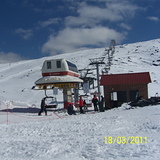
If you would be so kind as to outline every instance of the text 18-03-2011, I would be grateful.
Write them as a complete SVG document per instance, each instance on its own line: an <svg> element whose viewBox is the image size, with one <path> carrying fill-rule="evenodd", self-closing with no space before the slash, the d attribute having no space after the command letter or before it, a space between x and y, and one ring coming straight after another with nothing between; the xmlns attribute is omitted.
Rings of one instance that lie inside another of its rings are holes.
<svg viewBox="0 0 160 160"><path fill-rule="evenodd" d="M109 137L104 137L104 143L107 144L116 144L114 143L121 144L137 144L148 143L148 138L146 137L132 136L125 137L117 136L116 137L108 136Z"/></svg>

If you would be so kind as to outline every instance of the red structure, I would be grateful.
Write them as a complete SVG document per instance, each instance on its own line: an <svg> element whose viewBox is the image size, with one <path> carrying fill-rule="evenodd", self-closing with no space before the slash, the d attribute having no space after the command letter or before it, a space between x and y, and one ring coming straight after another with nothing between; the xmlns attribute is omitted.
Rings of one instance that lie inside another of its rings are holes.
<svg viewBox="0 0 160 160"><path fill-rule="evenodd" d="M149 72L144 72L140 73L135 73L119 74L101 75L100 85L103 85L104 89L105 105L106 109L107 109L119 106L123 103L125 102L129 102L135 100L138 96L142 96L145 99L149 98L148 97L148 88L147 84L151 82L151 78L150 77Z"/></svg>

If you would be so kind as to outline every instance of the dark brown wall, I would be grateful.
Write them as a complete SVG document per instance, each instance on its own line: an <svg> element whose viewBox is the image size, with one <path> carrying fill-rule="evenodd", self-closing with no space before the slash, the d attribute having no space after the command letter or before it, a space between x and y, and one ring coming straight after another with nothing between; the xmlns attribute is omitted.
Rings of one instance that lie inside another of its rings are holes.
<svg viewBox="0 0 160 160"><path fill-rule="evenodd" d="M123 103L119 102L116 102L111 101L111 93L113 92L122 91L126 91L127 101L125 102L129 102L130 100L130 96L129 94L131 90L138 90L139 92L139 96L143 96L143 99L147 99L148 97L148 89L147 84L131 84L127 85L116 85L108 86L104 86L104 91L105 103L105 107L108 108L113 108L115 104L116 103L117 103L118 107L119 106Z"/></svg>

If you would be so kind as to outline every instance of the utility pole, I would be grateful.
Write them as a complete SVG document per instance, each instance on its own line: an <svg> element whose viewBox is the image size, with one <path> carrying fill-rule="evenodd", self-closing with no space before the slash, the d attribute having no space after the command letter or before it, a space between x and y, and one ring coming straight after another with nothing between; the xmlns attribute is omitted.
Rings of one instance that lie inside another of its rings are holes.
<svg viewBox="0 0 160 160"><path fill-rule="evenodd" d="M100 93L100 89L99 78L99 64L98 63L94 64L96 65L97 77L97 83L98 89L98 93Z"/></svg>

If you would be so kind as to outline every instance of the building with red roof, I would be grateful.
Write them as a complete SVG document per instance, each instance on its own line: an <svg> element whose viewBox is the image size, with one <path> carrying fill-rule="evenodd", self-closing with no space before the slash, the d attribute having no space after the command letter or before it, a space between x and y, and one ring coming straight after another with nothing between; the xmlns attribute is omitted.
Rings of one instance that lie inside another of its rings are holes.
<svg viewBox="0 0 160 160"><path fill-rule="evenodd" d="M151 80L149 72L144 72L140 73L135 73L117 74L113 74L103 75L101 76L100 85L102 85L104 89L105 105L106 109L107 109L120 106L121 104L125 102L129 102L134 100L138 97L141 96L145 99L149 98L148 97L148 83L151 83Z"/></svg>

